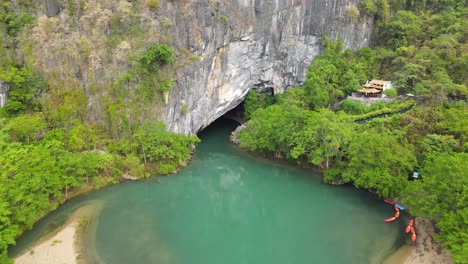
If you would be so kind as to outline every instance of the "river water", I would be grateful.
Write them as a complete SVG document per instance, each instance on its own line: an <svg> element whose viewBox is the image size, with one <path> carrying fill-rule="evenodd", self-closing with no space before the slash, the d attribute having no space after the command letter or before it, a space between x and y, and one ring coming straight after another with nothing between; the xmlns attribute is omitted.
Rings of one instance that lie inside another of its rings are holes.
<svg viewBox="0 0 468 264"><path fill-rule="evenodd" d="M308 171L248 154L228 143L227 137L236 125L226 121L218 121L199 135L202 140L190 165L175 175L115 185L69 201L42 220L30 231L18 239L18 244L9 251L13 256L26 249L43 235L63 223L72 212L83 205L99 203L101 208L94 218L95 230L84 238L86 255L95 263L119 264L136 263L207 264L262 264L345 263L350 264L381 263L387 256L405 243L403 220L386 224L383 219L393 216L394 211L392 207L367 192L349 187L335 187L322 184L319 177Z"/></svg>

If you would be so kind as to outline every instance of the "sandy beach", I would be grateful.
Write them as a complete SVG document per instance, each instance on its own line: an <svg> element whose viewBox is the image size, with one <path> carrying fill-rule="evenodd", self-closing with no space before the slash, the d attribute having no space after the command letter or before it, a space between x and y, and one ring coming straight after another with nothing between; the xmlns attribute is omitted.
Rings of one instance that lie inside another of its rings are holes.
<svg viewBox="0 0 468 264"><path fill-rule="evenodd" d="M80 208L74 213L72 215L64 226L44 238L31 248L19 256L15 258L15 264L78 264L77 258L79 255L79 241L77 241L77 237L79 237L79 231L83 229L82 225L86 224L87 220L92 216L95 211L96 207L92 205L88 205Z"/></svg>
<svg viewBox="0 0 468 264"><path fill-rule="evenodd" d="M453 264L453 259L447 250L442 248L440 244L434 239L435 232L433 224L429 220L416 218L415 223L417 238L416 242L403 247L398 250L389 257L385 262L385 264ZM408 240L411 238L408 234Z"/></svg>
<svg viewBox="0 0 468 264"><path fill-rule="evenodd" d="M77 228L77 221L70 223L55 235L45 241L34 247L15 259L15 264L76 264L76 260L77 252L75 248L75 236Z"/></svg>

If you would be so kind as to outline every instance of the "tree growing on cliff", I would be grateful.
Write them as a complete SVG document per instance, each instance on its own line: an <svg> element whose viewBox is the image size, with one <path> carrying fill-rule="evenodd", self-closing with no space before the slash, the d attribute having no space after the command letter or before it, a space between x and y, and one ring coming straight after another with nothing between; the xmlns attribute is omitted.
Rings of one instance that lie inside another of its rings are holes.
<svg viewBox="0 0 468 264"><path fill-rule="evenodd" d="M143 54L142 61L143 65L144 65L150 70L156 70L159 63L160 66L161 65L166 64L171 62L173 58L173 50L169 47L167 45L161 44L153 44L148 47L147 51Z"/></svg>

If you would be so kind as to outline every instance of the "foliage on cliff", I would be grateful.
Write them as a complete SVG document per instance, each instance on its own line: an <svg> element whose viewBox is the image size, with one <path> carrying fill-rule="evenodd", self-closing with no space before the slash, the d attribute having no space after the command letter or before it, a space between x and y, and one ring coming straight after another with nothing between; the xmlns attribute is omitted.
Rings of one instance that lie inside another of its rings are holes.
<svg viewBox="0 0 468 264"><path fill-rule="evenodd" d="M35 16L43 7L43 1L1 1L0 2L0 37L4 40L0 46L0 78L10 84L9 99L0 113L0 263L9 263L7 247L15 243L15 238L48 212L76 193L120 181L122 174L141 178L156 174L165 174L173 172L189 158L198 138L167 132L164 124L156 119L164 103L162 93L170 90L173 84L173 72L180 60L176 51L170 47L172 41L167 33L168 24L161 23L151 15L158 6L154 0L147 4L124 1L60 1L60 17ZM153 19L152 23L139 23L142 18Z"/></svg>
<svg viewBox="0 0 468 264"><path fill-rule="evenodd" d="M468 37L465 1L450 0L444 1L406 1L362 0L360 11L379 20L374 49L364 48L355 52L344 50L342 45L325 39L323 52L312 61L304 86L292 89L276 98L276 103L270 106L261 103L262 100L246 100L246 109L250 109L248 126L239 135L241 146L254 150L272 153L276 156L290 158L301 164L317 165L324 170L324 182L351 183L358 187L368 189L385 198L402 197L413 214L429 218L436 221L440 230L438 238L452 253L456 262L461 263L467 259L468 238L466 234L468 211L466 196L468 181L467 151L468 121L467 87ZM379 103L368 106L348 100L338 103L363 83L370 78L377 79L391 79L400 96L411 92L416 96L403 100L397 99L392 103ZM424 176L422 181L407 181L408 174L414 169L418 169Z"/></svg>

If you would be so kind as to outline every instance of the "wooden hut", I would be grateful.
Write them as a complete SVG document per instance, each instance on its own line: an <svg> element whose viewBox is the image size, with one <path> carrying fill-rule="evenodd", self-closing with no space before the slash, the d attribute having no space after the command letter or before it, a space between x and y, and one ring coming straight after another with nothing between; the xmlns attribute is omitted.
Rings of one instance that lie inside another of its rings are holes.
<svg viewBox="0 0 468 264"><path fill-rule="evenodd" d="M357 91L359 96L372 97L380 97L383 91L387 89L391 89L392 85L390 81L376 80L374 79L370 81L365 82L367 83L363 85L363 88Z"/></svg>

